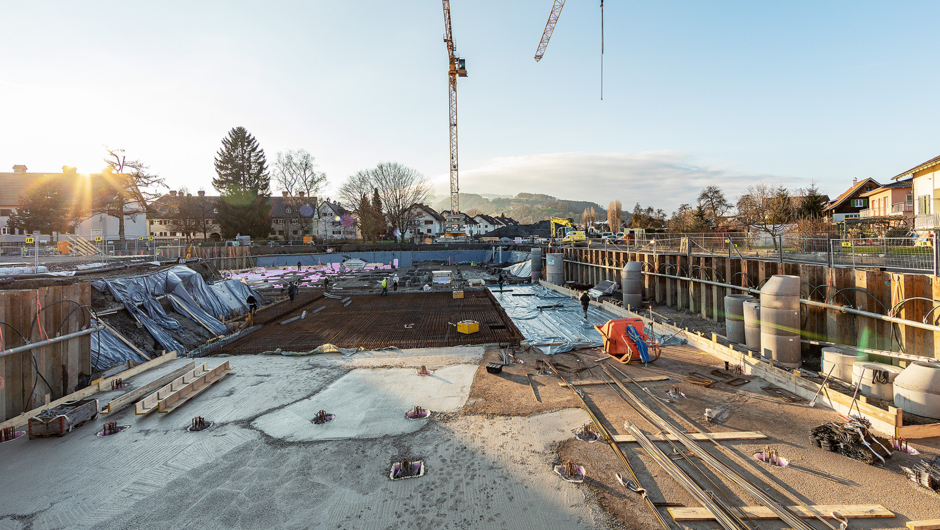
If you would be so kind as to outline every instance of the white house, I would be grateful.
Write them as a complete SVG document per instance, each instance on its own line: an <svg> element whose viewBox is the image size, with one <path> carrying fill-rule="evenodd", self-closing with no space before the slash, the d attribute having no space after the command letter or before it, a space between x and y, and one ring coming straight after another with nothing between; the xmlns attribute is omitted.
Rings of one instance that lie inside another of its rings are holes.
<svg viewBox="0 0 940 530"><path fill-rule="evenodd" d="M915 230L922 232L933 230L940 230L940 220L938 220L938 212L940 212L940 192L938 188L940 184L940 156L905 171L891 179L896 181L906 177L912 177Z"/></svg>
<svg viewBox="0 0 940 530"><path fill-rule="evenodd" d="M346 227L343 226L341 220L344 215L353 215L348 211L337 203L326 200L320 202L318 209L319 221L317 224L317 236L320 241L333 240L352 240L357 238L357 229L354 223L350 226Z"/></svg>
<svg viewBox="0 0 940 530"><path fill-rule="evenodd" d="M441 235L444 231L445 217L427 205L421 204L415 204L409 209L408 216L410 219L406 230L403 235L404 239L435 237Z"/></svg>

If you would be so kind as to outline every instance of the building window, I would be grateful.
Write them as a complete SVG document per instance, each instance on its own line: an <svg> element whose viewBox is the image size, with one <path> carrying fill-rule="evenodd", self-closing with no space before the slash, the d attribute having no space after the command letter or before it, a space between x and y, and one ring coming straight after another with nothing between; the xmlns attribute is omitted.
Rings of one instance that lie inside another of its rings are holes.
<svg viewBox="0 0 940 530"><path fill-rule="evenodd" d="M8 229L7 227L4 227L0 228L0 234L5 235L9 234L8 233Z"/></svg>
<svg viewBox="0 0 940 530"><path fill-rule="evenodd" d="M930 199L930 195L923 195L918 197L918 209L917 213L922 215L930 213L929 209Z"/></svg>
<svg viewBox="0 0 940 530"><path fill-rule="evenodd" d="M861 198L863 199L852 199L851 202L851 206L854 207L865 207L867 199Z"/></svg>
<svg viewBox="0 0 940 530"><path fill-rule="evenodd" d="M282 230L278 230L277 233L279 235L283 235L284 233L284 231Z"/></svg>
<svg viewBox="0 0 940 530"><path fill-rule="evenodd" d="M873 188L871 186L867 186L865 189L866 192L868 192L872 191Z"/></svg>
<svg viewBox="0 0 940 530"><path fill-rule="evenodd" d="M433 224L433 220L425 220L424 223L425 225L429 225Z"/></svg>
<svg viewBox="0 0 940 530"><path fill-rule="evenodd" d="M289 214L292 213L292 209L289 207L285 209L285 212Z"/></svg>
<svg viewBox="0 0 940 530"><path fill-rule="evenodd" d="M427 229L427 233L430 234L432 233L432 230L431 229Z"/></svg>
<svg viewBox="0 0 940 530"><path fill-rule="evenodd" d="M298 235L299 231L298 233L298 230L293 230L292 233L294 235Z"/></svg>
<svg viewBox="0 0 940 530"><path fill-rule="evenodd" d="M218 210L217 208L213 208L213 212L214 214L218 214Z"/></svg>

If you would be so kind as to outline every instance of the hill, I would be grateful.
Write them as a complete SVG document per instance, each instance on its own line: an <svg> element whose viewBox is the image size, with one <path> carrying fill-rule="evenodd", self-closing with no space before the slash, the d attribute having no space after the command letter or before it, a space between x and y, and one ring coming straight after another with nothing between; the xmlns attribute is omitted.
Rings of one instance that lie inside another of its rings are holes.
<svg viewBox="0 0 940 530"><path fill-rule="evenodd" d="M499 215L503 214L514 219L522 224L531 224L554 217L571 218L575 223L580 224L583 211L587 208L594 207L598 220L606 220L607 210L594 202L566 200L543 194L520 193L513 197L499 197L487 198L478 194L468 194L460 193L460 211L473 215L480 213L488 215ZM450 209L449 197L438 201L431 206L439 211ZM627 212L623 212L623 218L625 222L629 221L631 215Z"/></svg>

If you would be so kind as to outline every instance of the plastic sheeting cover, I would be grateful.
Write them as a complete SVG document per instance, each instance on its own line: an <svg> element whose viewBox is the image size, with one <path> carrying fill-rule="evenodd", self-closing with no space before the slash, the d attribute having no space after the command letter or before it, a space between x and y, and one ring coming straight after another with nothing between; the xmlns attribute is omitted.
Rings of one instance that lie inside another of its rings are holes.
<svg viewBox="0 0 940 530"><path fill-rule="evenodd" d="M527 260L522 262L503 268L503 270L514 276L522 278L531 278L531 260Z"/></svg>
<svg viewBox="0 0 940 530"><path fill-rule="evenodd" d="M137 353L128 346L113 333L109 329L105 328L90 335L91 339L91 352L92 368L96 371L103 371L107 369L130 360L137 362L145 362L148 360ZM100 325L97 320L93 318L90 323L94 326Z"/></svg>
<svg viewBox="0 0 940 530"><path fill-rule="evenodd" d="M583 311L578 301L537 285L514 285L511 292L490 291L523 335L528 343L539 348L548 355L564 352L579 348L598 347L603 345L601 334L593 327L618 317L607 311L591 306L588 311L588 317L585 321Z"/></svg>
<svg viewBox="0 0 940 530"><path fill-rule="evenodd" d="M257 256L257 267L277 267L296 266L299 261L304 268L320 264L341 263L345 260L351 258L358 258L370 263L379 263L390 264L397 258L399 267L409 267L419 262L430 261L465 263L477 262L481 263L497 261L501 263L510 263L528 260L530 255L526 252L514 251L494 252L490 250L478 250L426 251L391 251L331 253L308 254L302 255L279 255Z"/></svg>

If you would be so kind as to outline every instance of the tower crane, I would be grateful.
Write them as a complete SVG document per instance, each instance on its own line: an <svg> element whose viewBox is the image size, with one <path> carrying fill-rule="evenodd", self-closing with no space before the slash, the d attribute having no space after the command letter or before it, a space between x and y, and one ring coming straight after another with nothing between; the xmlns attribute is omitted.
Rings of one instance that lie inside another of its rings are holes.
<svg viewBox="0 0 940 530"><path fill-rule="evenodd" d="M445 235L452 236L463 236L467 235L460 216L459 205L458 153L457 118L457 78L467 76L464 59L457 56L452 36L450 6L450 0L442 0L445 26L444 41L446 45L449 57L448 83L449 101L450 176L450 191L451 199L450 213L447 217Z"/></svg>
<svg viewBox="0 0 940 530"><path fill-rule="evenodd" d="M566 0L554 0L553 6L536 52L534 57L536 62L540 61L545 53L546 49ZM604 43L604 0L600 0L601 24L601 99L603 99L603 65Z"/></svg>

